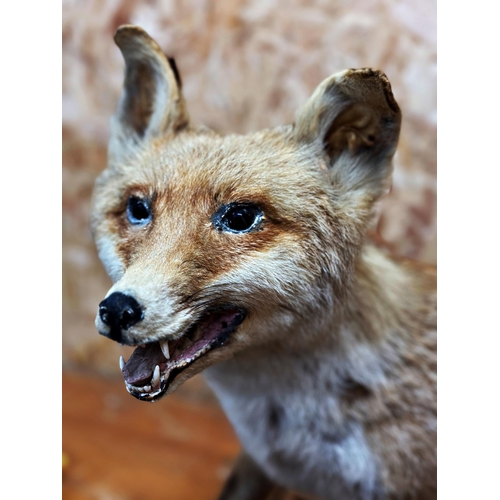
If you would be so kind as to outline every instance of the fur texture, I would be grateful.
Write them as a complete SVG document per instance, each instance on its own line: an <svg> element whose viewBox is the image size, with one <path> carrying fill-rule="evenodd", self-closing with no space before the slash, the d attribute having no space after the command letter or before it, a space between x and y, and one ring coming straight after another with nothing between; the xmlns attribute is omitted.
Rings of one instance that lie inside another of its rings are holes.
<svg viewBox="0 0 500 500"><path fill-rule="evenodd" d="M347 70L325 80L298 111L294 124L243 136L223 136L190 122L177 70L148 35L138 27L124 25L114 37L127 63L124 90L112 127L108 168L97 180L93 199L92 228L99 254L114 283L107 296L117 293L133 296L143 309L143 319L120 332L122 342L133 345L182 340L189 329L214 308L245 310L245 319L218 348L211 349L167 380L166 394L203 369L246 450L220 498L227 500L260 498L286 489L325 499L428 499L436 497L436 270L392 258L366 240L375 202L387 191L402 117L385 74L371 69ZM233 232L215 227L213 214L234 203L258 207L263 219L247 231ZM146 200L152 215L146 223L131 224L127 206L131 198ZM101 311L95 320L99 332L108 336L110 330Z"/></svg>

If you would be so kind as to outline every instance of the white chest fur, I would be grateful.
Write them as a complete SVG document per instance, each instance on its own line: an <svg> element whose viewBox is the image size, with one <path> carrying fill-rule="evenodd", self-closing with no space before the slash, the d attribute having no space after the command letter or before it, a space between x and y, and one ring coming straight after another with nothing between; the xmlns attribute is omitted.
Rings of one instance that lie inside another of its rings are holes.
<svg viewBox="0 0 500 500"><path fill-rule="evenodd" d="M365 499L382 498L376 460L368 446L361 424L343 417L335 391L337 375L317 359L299 360L295 359L278 367L269 362L253 360L247 364L240 360L217 365L206 371L206 378L217 395L243 446L271 479L291 489L315 495L325 499Z"/></svg>

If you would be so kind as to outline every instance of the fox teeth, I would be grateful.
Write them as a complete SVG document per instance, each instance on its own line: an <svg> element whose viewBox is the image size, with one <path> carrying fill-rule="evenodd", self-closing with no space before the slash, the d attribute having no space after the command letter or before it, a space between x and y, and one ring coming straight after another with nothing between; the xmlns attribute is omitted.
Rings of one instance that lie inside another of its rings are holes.
<svg viewBox="0 0 500 500"><path fill-rule="evenodd" d="M155 388L159 385L160 381L160 370L159 365L156 365L151 381L151 385L154 389Z"/></svg>
<svg viewBox="0 0 500 500"><path fill-rule="evenodd" d="M120 356L119 363L121 372L122 370L123 372L124 365L125 367L125 363L123 357L124 356Z"/></svg>
<svg viewBox="0 0 500 500"><path fill-rule="evenodd" d="M168 345L168 341L160 341L160 346L163 353L166 359L170 359L169 349Z"/></svg>

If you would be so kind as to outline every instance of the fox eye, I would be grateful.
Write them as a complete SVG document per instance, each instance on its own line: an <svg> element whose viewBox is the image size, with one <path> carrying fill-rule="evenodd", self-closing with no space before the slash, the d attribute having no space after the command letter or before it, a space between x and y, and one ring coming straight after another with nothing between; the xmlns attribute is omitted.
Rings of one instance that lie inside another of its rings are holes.
<svg viewBox="0 0 500 500"><path fill-rule="evenodd" d="M214 215L213 220L214 224L217 229L235 233L242 233L247 232L255 228L262 218L262 211L256 205L250 204L233 203L225 206Z"/></svg>
<svg viewBox="0 0 500 500"><path fill-rule="evenodd" d="M151 221L152 216L152 212L148 202L146 200L133 196L128 199L127 210L127 216L130 223L134 225L144 225Z"/></svg>

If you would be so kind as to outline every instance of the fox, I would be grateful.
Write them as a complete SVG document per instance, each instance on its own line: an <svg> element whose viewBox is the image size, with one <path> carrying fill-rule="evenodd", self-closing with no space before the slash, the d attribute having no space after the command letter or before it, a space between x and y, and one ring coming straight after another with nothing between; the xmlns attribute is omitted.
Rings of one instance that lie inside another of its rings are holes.
<svg viewBox="0 0 500 500"><path fill-rule="evenodd" d="M91 229L99 256L113 284L99 306L95 322L99 334L135 349L127 361L120 357L120 367L127 391L138 400L153 402L175 391L182 383L202 371L241 442L242 450L218 500L261 500L267 498L311 498L327 500L433 499L437 497L437 376L436 267L396 256L369 237L379 200L390 191L394 157L401 127L401 112L384 72L368 68L342 70L325 79L295 114L294 123L243 135L225 135L191 121L182 91L182 81L174 59L165 55L157 43L138 25L122 25L113 37L125 61L125 77L116 113L111 117L107 167L97 178L92 196Z"/></svg>

